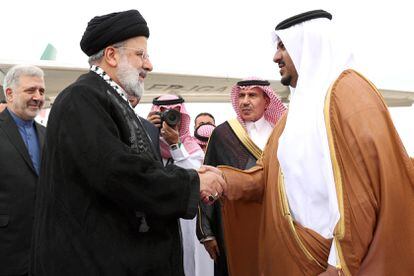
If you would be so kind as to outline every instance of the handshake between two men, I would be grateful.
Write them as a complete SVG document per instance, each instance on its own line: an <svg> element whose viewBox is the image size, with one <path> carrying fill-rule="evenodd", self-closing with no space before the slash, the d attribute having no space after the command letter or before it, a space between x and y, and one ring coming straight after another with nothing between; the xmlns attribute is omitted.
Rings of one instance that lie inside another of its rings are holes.
<svg viewBox="0 0 414 276"><path fill-rule="evenodd" d="M226 186L226 182L221 171L217 168L206 165L202 165L198 171L199 176L200 180L200 197L203 202L210 205L214 203L219 197L225 194Z"/></svg>

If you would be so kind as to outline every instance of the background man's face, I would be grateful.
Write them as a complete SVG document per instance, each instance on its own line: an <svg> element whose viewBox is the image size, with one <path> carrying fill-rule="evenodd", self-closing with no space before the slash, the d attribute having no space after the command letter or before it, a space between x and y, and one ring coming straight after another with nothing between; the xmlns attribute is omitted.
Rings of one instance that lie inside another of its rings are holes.
<svg viewBox="0 0 414 276"><path fill-rule="evenodd" d="M241 118L245 121L250 121L254 122L260 119L263 115L266 109L269 104L269 99L265 93L259 88L255 87L251 89L240 89L238 97L238 105L240 112Z"/></svg>
<svg viewBox="0 0 414 276"><path fill-rule="evenodd" d="M298 74L291 58L284 45L280 40L277 46L277 50L274 56L273 61L279 65L281 78L281 83L286 86L289 86L296 87L297 82L298 78Z"/></svg>
<svg viewBox="0 0 414 276"><path fill-rule="evenodd" d="M9 103L9 109L20 118L24 120L33 120L37 116L44 104L45 100L45 86L43 78L21 75L17 84L16 84L14 88L10 88L6 89L7 98Z"/></svg>
<svg viewBox="0 0 414 276"><path fill-rule="evenodd" d="M215 124L214 119L207 115L200 115L195 121L195 128L196 128L202 124L210 123L214 125Z"/></svg>

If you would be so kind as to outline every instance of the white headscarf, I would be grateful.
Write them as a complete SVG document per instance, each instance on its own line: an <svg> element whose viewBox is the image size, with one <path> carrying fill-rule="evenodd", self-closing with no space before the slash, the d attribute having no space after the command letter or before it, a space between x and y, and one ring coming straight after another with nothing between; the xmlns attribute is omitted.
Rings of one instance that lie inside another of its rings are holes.
<svg viewBox="0 0 414 276"><path fill-rule="evenodd" d="M284 177L289 205L295 220L304 226L317 232L326 238L331 238L340 216L334 180L324 116L324 102L329 87L342 72L351 67L353 56L351 52L346 50L333 31L332 22L325 18L318 18L298 24L283 30L276 30L276 39L282 41L294 64L299 76L296 88L291 88L291 95L287 120L285 128L279 140L278 157Z"/></svg>

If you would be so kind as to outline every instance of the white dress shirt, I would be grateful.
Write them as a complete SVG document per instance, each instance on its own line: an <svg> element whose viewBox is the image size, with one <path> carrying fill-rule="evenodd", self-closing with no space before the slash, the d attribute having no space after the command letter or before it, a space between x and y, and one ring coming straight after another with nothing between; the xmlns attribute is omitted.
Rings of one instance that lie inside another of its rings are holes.
<svg viewBox="0 0 414 276"><path fill-rule="evenodd" d="M198 169L203 163L204 157L204 153L201 149L191 154L188 153L183 144L179 144L181 145L175 149L170 149L171 158L174 160L174 164L180 167L187 169ZM169 159L163 158L163 162L165 166L166 165L168 160ZM163 139L161 136L159 140Z"/></svg>
<svg viewBox="0 0 414 276"><path fill-rule="evenodd" d="M248 134L252 141L262 150L263 150L273 130L272 126L269 122L265 120L264 116L263 115L260 119L254 122L246 122L246 126Z"/></svg>

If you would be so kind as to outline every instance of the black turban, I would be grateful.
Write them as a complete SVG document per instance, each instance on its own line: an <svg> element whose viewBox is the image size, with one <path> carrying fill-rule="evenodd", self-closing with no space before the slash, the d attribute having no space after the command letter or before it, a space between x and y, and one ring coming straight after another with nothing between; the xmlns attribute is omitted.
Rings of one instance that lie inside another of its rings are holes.
<svg viewBox="0 0 414 276"><path fill-rule="evenodd" d="M89 21L80 43L81 48L84 53L89 56L95 54L106 47L115 43L139 36L149 37L149 30L145 20L137 10L129 10L127 11L113 13L101 16L96 16Z"/></svg>

